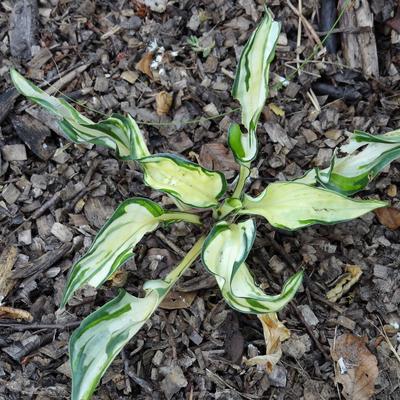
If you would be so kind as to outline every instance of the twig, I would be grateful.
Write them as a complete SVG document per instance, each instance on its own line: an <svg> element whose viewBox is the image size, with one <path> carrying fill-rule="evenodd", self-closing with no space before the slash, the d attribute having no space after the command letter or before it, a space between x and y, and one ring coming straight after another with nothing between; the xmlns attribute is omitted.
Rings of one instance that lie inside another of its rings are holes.
<svg viewBox="0 0 400 400"><path fill-rule="evenodd" d="M325 358L326 360L331 361L331 359L328 353L327 353L322 345L316 337L310 325L306 322L301 313L298 309L296 304L293 302L291 305L291 307L305 327L309 335L313 340L316 345Z"/></svg>
<svg viewBox="0 0 400 400"><path fill-rule="evenodd" d="M169 247L178 255L182 257L185 257L186 253L177 246L170 240L161 232L160 231L156 231L155 235L163 242Z"/></svg>
<svg viewBox="0 0 400 400"><path fill-rule="evenodd" d="M302 24L302 20L300 16L301 14L302 16L302 0L299 0L298 3L298 9L299 17L298 24L297 37L297 41L296 46L297 44L297 50L300 48L301 44ZM302 72L300 69L300 55L299 51L296 51L296 62L297 68L299 71L299 76L300 76Z"/></svg>
<svg viewBox="0 0 400 400"><path fill-rule="evenodd" d="M55 324L32 323L29 324L4 321L0 321L0 326L3 327L9 328L20 331L28 330L47 329L56 329L65 330L69 328L73 328L80 325L81 321L75 321L69 322L62 324L63 323Z"/></svg>
<svg viewBox="0 0 400 400"><path fill-rule="evenodd" d="M122 349L121 354L124 366L125 382L125 388L124 392L125 394L129 394L132 393L132 388L130 383L129 374L129 360L126 355L126 353L124 349Z"/></svg>
<svg viewBox="0 0 400 400"><path fill-rule="evenodd" d="M322 50L324 46L319 37L312 26L308 21L290 1L291 0L287 0L287 3L290 8L302 21L306 29L311 37L320 48Z"/></svg>

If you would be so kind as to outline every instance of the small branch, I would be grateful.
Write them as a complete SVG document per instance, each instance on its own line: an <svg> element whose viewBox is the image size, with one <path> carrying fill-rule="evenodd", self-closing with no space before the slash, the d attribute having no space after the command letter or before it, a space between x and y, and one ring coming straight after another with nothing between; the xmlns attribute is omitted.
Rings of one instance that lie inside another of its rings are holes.
<svg viewBox="0 0 400 400"><path fill-rule="evenodd" d="M43 329L65 330L70 328L74 328L80 325L81 321L75 321L69 322L62 324L63 323L57 324L52 324L32 323L28 324L24 323L20 323L4 321L0 321L0 327L8 328L13 329L19 331Z"/></svg>

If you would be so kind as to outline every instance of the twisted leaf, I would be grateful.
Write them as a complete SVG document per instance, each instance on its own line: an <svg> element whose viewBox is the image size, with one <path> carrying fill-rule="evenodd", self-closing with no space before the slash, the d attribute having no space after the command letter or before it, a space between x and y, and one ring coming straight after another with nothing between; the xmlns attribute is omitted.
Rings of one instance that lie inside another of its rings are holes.
<svg viewBox="0 0 400 400"><path fill-rule="evenodd" d="M388 165L393 161L400 157L400 130L396 130L382 135L373 135L360 131L356 131L353 135L349 143L339 148L339 153L344 153L348 155L341 157L334 156L329 167L323 170L316 169L312 170L304 177L295 181L298 182L313 185L319 184L324 187L346 195L350 195L362 190Z"/></svg>
<svg viewBox="0 0 400 400"><path fill-rule="evenodd" d="M207 238L203 248L202 255L203 263L209 271L214 275L221 290L223 296L228 304L233 308L241 312L261 314L263 313L276 312L282 308L292 299L300 285L302 280L302 272L298 272L289 279L284 286L281 294L273 296L267 295L255 284L252 276L245 263L247 257L253 244L256 232L254 221L248 220L244 222L236 224L229 224L224 221L217 224L212 230Z"/></svg>
<svg viewBox="0 0 400 400"><path fill-rule="evenodd" d="M19 92L33 102L43 107L60 118L59 124L68 139L76 143L88 143L100 145L115 150L119 158L133 160L147 156L150 154L145 143L145 140L136 123L131 116L126 117L116 114L101 122L95 123L80 113L64 100L49 95L29 81L13 69L11 72L11 77L14 85Z"/></svg>

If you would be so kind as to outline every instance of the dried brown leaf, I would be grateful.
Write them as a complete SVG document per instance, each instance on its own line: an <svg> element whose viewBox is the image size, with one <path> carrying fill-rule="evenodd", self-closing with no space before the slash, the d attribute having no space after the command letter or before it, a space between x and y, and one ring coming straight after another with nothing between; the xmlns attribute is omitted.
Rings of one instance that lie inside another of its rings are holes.
<svg viewBox="0 0 400 400"><path fill-rule="evenodd" d="M369 400L375 393L374 387L378 374L377 359L367 348L363 338L350 334L345 334L335 339L331 349L331 355L335 363L335 382L343 385L342 393L346 400Z"/></svg>
<svg viewBox="0 0 400 400"><path fill-rule="evenodd" d="M159 92L156 96L156 111L159 116L162 116L167 115L171 107L173 100L173 96L169 93L165 91L161 91L163 92Z"/></svg>
<svg viewBox="0 0 400 400"><path fill-rule="evenodd" d="M397 230L400 226L400 210L396 208L392 207L383 207L385 208L380 208L374 211L380 223L384 225L388 228L392 230Z"/></svg>
<svg viewBox="0 0 400 400"><path fill-rule="evenodd" d="M353 285L359 280L362 274L362 271L360 267L356 265L346 265L346 272L340 279L334 288L327 292L326 296L331 302L335 302L339 299L350 290Z"/></svg>
<svg viewBox="0 0 400 400"><path fill-rule="evenodd" d="M246 361L246 365L260 365L264 366L267 372L271 373L274 367L279 361L282 355L281 343L290 337L290 332L278 318L277 313L271 313L267 314L257 315L262 324L266 346L266 355L254 357Z"/></svg>
<svg viewBox="0 0 400 400"><path fill-rule="evenodd" d="M208 143L202 145L199 158L200 163L205 167L211 169L223 171L231 171L238 170L238 165L237 165L231 152L221 143Z"/></svg>
<svg viewBox="0 0 400 400"><path fill-rule="evenodd" d="M153 54L152 52L148 52L143 55L143 56L140 61L136 64L135 68L141 72L145 74L151 79L153 79L153 73L150 66L153 60Z"/></svg>
<svg viewBox="0 0 400 400"><path fill-rule="evenodd" d="M29 321L29 322L33 320L33 316L27 311L20 309L14 308L12 307L0 306L0 318L19 320L24 320Z"/></svg>
<svg viewBox="0 0 400 400"><path fill-rule="evenodd" d="M160 305L161 308L169 310L182 309L190 307L194 300L198 292L185 292L171 291L162 302Z"/></svg>

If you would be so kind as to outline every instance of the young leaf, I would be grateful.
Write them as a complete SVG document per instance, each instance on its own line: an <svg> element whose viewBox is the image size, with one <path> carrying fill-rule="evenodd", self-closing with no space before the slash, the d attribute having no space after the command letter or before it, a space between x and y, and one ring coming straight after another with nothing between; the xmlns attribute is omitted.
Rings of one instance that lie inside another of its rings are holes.
<svg viewBox="0 0 400 400"><path fill-rule="evenodd" d="M96 287L100 286L104 282L126 261L133 255L132 248L142 239L144 235L157 229L159 225L162 221L167 221L184 220L195 223L199 223L198 217L194 215L180 212L166 212L157 204L149 200L141 198L133 198L125 201L119 206L111 217L98 233L92 245L87 253L72 267L61 304L63 308L75 291L82 286L86 284Z"/></svg>
<svg viewBox="0 0 400 400"><path fill-rule="evenodd" d="M255 238L255 224L251 219L244 222L236 224L229 224L224 221L217 224L212 230L207 238L202 251L202 257L203 263L206 267L215 277L223 295L227 303L233 308L241 312L261 314L263 313L276 312L282 308L292 299L301 283L302 279L302 272L293 275L284 286L281 294L273 296L266 295L254 282L253 278L245 263Z"/></svg>
<svg viewBox="0 0 400 400"><path fill-rule="evenodd" d="M294 182L277 182L269 185L258 197L254 198L246 195L243 202L244 208L238 213L260 215L267 219L270 224L278 228L292 230L319 223L324 224L328 224L340 222L356 218L375 209L386 206L385 202L374 200L354 200L325 189L311 187L305 184Z"/></svg>
<svg viewBox="0 0 400 400"><path fill-rule="evenodd" d="M274 20L269 10L266 10L266 15L251 36L243 49L239 62L232 91L232 95L240 102L242 109L242 122L249 133L255 132L259 117L267 97L268 93L269 70L271 61L274 57L275 48L280 31L280 24Z"/></svg>
<svg viewBox="0 0 400 400"><path fill-rule="evenodd" d="M246 164L251 162L255 158L257 154L258 146L255 130L251 131L248 133L243 133L240 128L239 124L234 123L229 127L228 136L228 144L237 162L241 164Z"/></svg>
<svg viewBox="0 0 400 400"><path fill-rule="evenodd" d="M154 189L170 194L183 203L192 207L205 208L217 206L221 196L225 193L227 184L224 176L221 172L211 171L177 156L170 154L159 154L139 160L144 172L144 180L146 184Z"/></svg>
<svg viewBox="0 0 400 400"><path fill-rule="evenodd" d="M346 195L350 195L364 189L374 177L378 175L383 169L393 161L400 157L400 130L396 130L382 135L373 135L360 131L356 131L348 144L341 147L338 152L348 154L344 157L333 157L331 164L327 169L321 170L316 169L308 172L306 176L296 181L296 182L308 184L319 184L324 187Z"/></svg>
<svg viewBox="0 0 400 400"><path fill-rule="evenodd" d="M98 123L95 123L81 114L64 100L49 95L29 81L13 69L11 72L11 77L15 87L20 93L35 103L43 107L60 118L60 126L67 138L76 143L88 143L100 145L115 150L119 158L133 160L147 156L150 154L145 143L145 140L136 123L131 116L126 117L118 115L114 115L107 119Z"/></svg>
<svg viewBox="0 0 400 400"><path fill-rule="evenodd" d="M195 260L199 254L204 241L203 236L187 254L177 267L167 275L165 279L149 281L145 283L146 295L142 298L137 298L123 291L115 298L84 319L78 329L73 332L69 345L72 375L72 393L71 400L89 400L97 385L108 367L124 346L141 328L150 317L182 274Z"/></svg>

